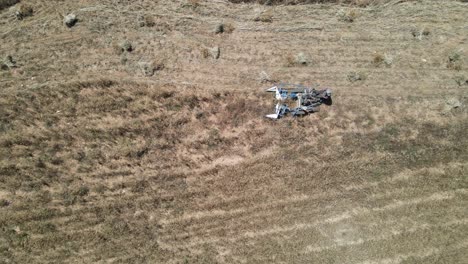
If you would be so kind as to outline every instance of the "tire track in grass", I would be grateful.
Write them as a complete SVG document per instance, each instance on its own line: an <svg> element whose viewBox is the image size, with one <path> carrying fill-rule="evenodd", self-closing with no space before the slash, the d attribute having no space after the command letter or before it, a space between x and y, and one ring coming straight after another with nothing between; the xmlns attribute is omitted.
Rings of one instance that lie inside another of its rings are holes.
<svg viewBox="0 0 468 264"><path fill-rule="evenodd" d="M389 205L377 208L367 209L366 208L354 209L337 215L331 216L325 219L318 220L311 223L297 223L290 225L280 225L265 229L253 231L251 230L229 238L223 237L217 237L205 239L194 239L188 234L182 235L182 237L188 237L189 242L184 244L179 247L193 247L205 244L217 243L223 241L233 243L243 239L256 239L281 233L286 233L299 231L303 231L309 229L316 228L324 224L329 224L338 223L350 219L355 216L361 216L364 214L371 214L375 212L385 212L397 209L406 206L452 199L456 196L449 192L440 192L424 197L411 199L404 201L398 201ZM161 237L167 239L171 237L171 235ZM222 221L220 221L219 226L224 226ZM197 234L193 237L201 236ZM167 241L166 244L171 242ZM365 243L363 241L359 243Z"/></svg>
<svg viewBox="0 0 468 264"><path fill-rule="evenodd" d="M335 245L319 247L315 247L311 245L308 246L301 252L305 254L311 253L315 253L327 250L336 250L341 247L347 247L356 245L360 245L371 242L376 242L382 240L390 240L396 236L407 235L418 232L424 230L428 230L439 227L449 227L455 225L468 225L468 218L465 219L455 220L441 225L427 224L416 225L404 231L391 231L385 234L379 235L373 238L365 239L360 238L360 239L343 242L336 242ZM463 244L460 245L463 246Z"/></svg>

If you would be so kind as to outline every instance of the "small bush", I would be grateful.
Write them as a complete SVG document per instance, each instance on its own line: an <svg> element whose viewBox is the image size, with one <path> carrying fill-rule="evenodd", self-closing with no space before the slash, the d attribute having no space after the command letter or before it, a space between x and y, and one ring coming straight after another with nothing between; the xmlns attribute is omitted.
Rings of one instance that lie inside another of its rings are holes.
<svg viewBox="0 0 468 264"><path fill-rule="evenodd" d="M90 190L89 187L85 186L80 186L74 193L75 195L80 196L84 196L88 195Z"/></svg>
<svg viewBox="0 0 468 264"><path fill-rule="evenodd" d="M384 61L384 55L383 55L380 53L376 53L374 54L373 63L376 65L381 65Z"/></svg>
<svg viewBox="0 0 468 264"><path fill-rule="evenodd" d="M208 137L205 142L206 142L207 146L211 148L214 147L215 147L222 143L223 139L221 135L219 130L215 128L213 128L209 131L208 136Z"/></svg>
<svg viewBox="0 0 468 264"><path fill-rule="evenodd" d="M6 207L10 205L11 204L10 201L9 201L5 199L0 199L0 207Z"/></svg>
<svg viewBox="0 0 468 264"><path fill-rule="evenodd" d="M288 67L293 67L295 64L295 59L293 55L289 53L287 54L286 54L284 58L285 62L285 66Z"/></svg>
<svg viewBox="0 0 468 264"><path fill-rule="evenodd" d="M217 24L214 30L214 33L217 34L228 33L232 33L235 29L235 27L231 24L226 24L220 23L222 24Z"/></svg>
<svg viewBox="0 0 468 264"><path fill-rule="evenodd" d="M456 76L454 79L456 83L460 86L464 85L468 85L468 78L466 78L463 76Z"/></svg>
<svg viewBox="0 0 468 264"><path fill-rule="evenodd" d="M273 13L272 9L267 9L269 10L264 11L254 18L254 21L261 22L269 23L273 22Z"/></svg>
<svg viewBox="0 0 468 264"><path fill-rule="evenodd" d="M453 51L450 55L449 53L448 59L447 68L452 69L459 71L462 69L462 56L461 52L457 51Z"/></svg>
<svg viewBox="0 0 468 264"><path fill-rule="evenodd" d="M52 201L52 196L50 192L51 191L43 190L45 191L41 191L38 193L37 194L34 199L35 199L35 201L41 204L46 204Z"/></svg>
<svg viewBox="0 0 468 264"><path fill-rule="evenodd" d="M121 53L126 52L131 52L135 49L134 48L131 42L127 40L123 41L120 45L120 47Z"/></svg>
<svg viewBox="0 0 468 264"><path fill-rule="evenodd" d="M295 56L290 53L286 54L284 57L285 65L286 67L301 66L306 66L309 64L309 60L307 56L302 52L299 53L295 55Z"/></svg>
<svg viewBox="0 0 468 264"><path fill-rule="evenodd" d="M365 74L358 72L350 72L347 77L350 82L362 81L366 79L366 78Z"/></svg>
<svg viewBox="0 0 468 264"><path fill-rule="evenodd" d="M224 33L224 24L217 24L214 31L216 33L214 34L219 34Z"/></svg>
<svg viewBox="0 0 468 264"><path fill-rule="evenodd" d="M94 189L95 192L99 194L101 194L106 193L104 192L108 189L107 188L105 185L101 184L97 185Z"/></svg>
<svg viewBox="0 0 468 264"><path fill-rule="evenodd" d="M452 52L449 56L449 62L456 62L460 60L461 58L461 54L459 52L456 51Z"/></svg>
<svg viewBox="0 0 468 264"><path fill-rule="evenodd" d="M158 71L163 70L165 66L164 63L160 62L153 61L151 62L140 62L139 65L140 68L144 76L145 76L149 77L154 75L156 71Z"/></svg>
<svg viewBox="0 0 468 264"><path fill-rule="evenodd" d="M52 223L48 222L44 224L41 224L38 230L39 233L42 234L50 233L58 231L57 230L57 226Z"/></svg>
<svg viewBox="0 0 468 264"><path fill-rule="evenodd" d="M359 13L358 11L353 9L354 10L347 10L349 11L341 10L338 13L339 20L346 22L352 23L353 22L359 17Z"/></svg>
<svg viewBox="0 0 468 264"><path fill-rule="evenodd" d="M195 9L199 7L201 2L200 0L187 0L187 1L184 5L183 3L183 7L187 7Z"/></svg>
<svg viewBox="0 0 468 264"><path fill-rule="evenodd" d="M141 181L137 181L135 184L131 189L132 192L137 193L142 193L150 186L148 182L149 181L143 180L139 180Z"/></svg>
<svg viewBox="0 0 468 264"><path fill-rule="evenodd" d="M233 24L229 23L227 24L225 24L224 27L224 32L229 34L233 32L235 30L235 26Z"/></svg>
<svg viewBox="0 0 468 264"><path fill-rule="evenodd" d="M21 4L18 11L16 12L16 16L18 20L23 20L25 18L33 15L34 11L32 7L28 5L22 4Z"/></svg>
<svg viewBox="0 0 468 264"><path fill-rule="evenodd" d="M156 23L153 17L151 16L144 16L144 26L149 27L153 27L157 24Z"/></svg>
<svg viewBox="0 0 468 264"><path fill-rule="evenodd" d="M296 55L295 60L296 64L300 65L305 66L309 64L309 60L307 56L302 52L301 52Z"/></svg>
<svg viewBox="0 0 468 264"><path fill-rule="evenodd" d="M429 29L425 28L424 28L421 30L417 28L412 28L411 31L412 36L420 40L422 40L422 38L426 36L426 37L430 35L430 33Z"/></svg>
<svg viewBox="0 0 468 264"><path fill-rule="evenodd" d="M388 67L391 66L393 62L393 58L386 54L382 54L377 52L373 54L375 55L374 56L372 61L375 66L377 66L384 65Z"/></svg>

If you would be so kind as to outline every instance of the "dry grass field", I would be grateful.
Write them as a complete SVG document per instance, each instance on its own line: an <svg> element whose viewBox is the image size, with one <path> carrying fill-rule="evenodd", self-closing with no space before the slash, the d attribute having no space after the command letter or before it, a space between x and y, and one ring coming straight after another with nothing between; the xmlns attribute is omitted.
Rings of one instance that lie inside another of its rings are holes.
<svg viewBox="0 0 468 264"><path fill-rule="evenodd" d="M468 251L468 4L459 0L381 1L329 1L125 0L27 1L14 5L0 0L0 239L0 263L442 263L467 263ZM323 107L319 113L298 119L265 120L264 115L273 111L275 100L264 89L279 81L333 88L335 104ZM79 21L70 29L63 24L63 16L74 13ZM16 10L28 10L27 15L15 16Z"/></svg>

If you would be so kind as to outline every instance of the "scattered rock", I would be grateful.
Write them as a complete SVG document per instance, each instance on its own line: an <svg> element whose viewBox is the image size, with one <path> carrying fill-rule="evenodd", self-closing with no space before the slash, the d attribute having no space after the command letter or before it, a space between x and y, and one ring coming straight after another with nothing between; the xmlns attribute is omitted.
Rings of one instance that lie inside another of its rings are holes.
<svg viewBox="0 0 468 264"><path fill-rule="evenodd" d="M222 24L217 24L214 31L215 34L219 34L224 33L224 24L220 23Z"/></svg>
<svg viewBox="0 0 468 264"><path fill-rule="evenodd" d="M15 13L15 15L18 20L22 20L25 18L33 15L34 11L32 7L24 4L23 4L19 6L19 8Z"/></svg>
<svg viewBox="0 0 468 264"><path fill-rule="evenodd" d="M353 82L365 80L366 76L364 74L357 72L352 72L350 73L349 73L347 77L350 82Z"/></svg>
<svg viewBox="0 0 468 264"><path fill-rule="evenodd" d="M213 58L215 59L219 59L220 57L221 51L220 53L220 49L219 47L215 47L211 49L210 48L210 53Z"/></svg>
<svg viewBox="0 0 468 264"><path fill-rule="evenodd" d="M66 16L65 16L64 20L64 24L68 27L70 28L74 26L75 26L78 21L78 20L75 14L70 14Z"/></svg>
<svg viewBox="0 0 468 264"><path fill-rule="evenodd" d="M309 61L307 57L304 53L300 52L302 53L297 54L296 57L296 63L300 65L306 65L310 62Z"/></svg>
<svg viewBox="0 0 468 264"><path fill-rule="evenodd" d="M121 51L124 52L132 52L134 50L133 46L131 42L127 40L125 40L125 41L121 43L120 48L121 46Z"/></svg>

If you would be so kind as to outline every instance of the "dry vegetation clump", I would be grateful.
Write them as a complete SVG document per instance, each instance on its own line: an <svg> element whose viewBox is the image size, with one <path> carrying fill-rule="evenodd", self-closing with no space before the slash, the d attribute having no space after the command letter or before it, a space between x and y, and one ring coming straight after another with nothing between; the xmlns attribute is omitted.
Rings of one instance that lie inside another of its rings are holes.
<svg viewBox="0 0 468 264"><path fill-rule="evenodd" d="M454 79L458 86L467 85L468 85L468 78L467 78L464 76L456 76Z"/></svg>
<svg viewBox="0 0 468 264"><path fill-rule="evenodd" d="M414 28L410 30L413 37L418 38L416 39L421 40L425 37L429 36L431 32L430 31L428 28L418 29L419 28Z"/></svg>
<svg viewBox="0 0 468 264"><path fill-rule="evenodd" d="M287 53L284 57L285 66L288 67L292 67L294 66L296 62L295 58L291 53Z"/></svg>
<svg viewBox="0 0 468 264"><path fill-rule="evenodd" d="M163 62L157 61L154 61L150 62L140 62L139 65L143 75L149 77L154 75L155 73L155 72L163 70L165 66Z"/></svg>
<svg viewBox="0 0 468 264"><path fill-rule="evenodd" d="M355 21L360 15L359 11L355 10L356 9L347 10L341 9L337 14L340 20L342 21L351 23Z"/></svg>
<svg viewBox="0 0 468 264"><path fill-rule="evenodd" d="M373 57L372 62L375 66L379 66L384 65L388 67L390 67L393 63L393 58L387 54L386 53L384 54L377 52L375 52Z"/></svg>
<svg viewBox="0 0 468 264"><path fill-rule="evenodd" d="M353 72L355 71L351 72L347 75L347 79L351 82L363 81L366 80L367 76L364 73L360 72Z"/></svg>
<svg viewBox="0 0 468 264"><path fill-rule="evenodd" d="M229 0L230 2L235 3L255 3L267 5L291 5L306 4L329 3L346 4L355 5L361 7L365 7L372 4L378 4L388 2L392 0Z"/></svg>
<svg viewBox="0 0 468 264"><path fill-rule="evenodd" d="M463 57L461 51L454 51L449 54L448 59L447 68L459 71L462 69Z"/></svg>
<svg viewBox="0 0 468 264"><path fill-rule="evenodd" d="M172 26L166 21L165 21L160 18L155 18L154 16L148 15L138 16L138 22L137 22L139 27L146 27L156 31L166 33L172 30Z"/></svg>
<svg viewBox="0 0 468 264"><path fill-rule="evenodd" d="M7 55L4 60L0 62L0 69L5 71L17 67L16 64L17 64L16 62L11 55Z"/></svg>
<svg viewBox="0 0 468 264"><path fill-rule="evenodd" d="M234 25L231 23L219 23L221 24L217 24L214 30L214 33L217 34L227 33L228 34L232 33L235 29Z"/></svg>
<svg viewBox="0 0 468 264"><path fill-rule="evenodd" d="M200 55L201 53L202 58L206 59L210 56L210 52L208 48L204 47L203 46L200 50Z"/></svg>
<svg viewBox="0 0 468 264"><path fill-rule="evenodd" d="M288 53L285 55L284 56L284 66L288 67L301 66L307 66L310 62L308 57L305 53L301 52L293 56L293 54L292 53Z"/></svg>
<svg viewBox="0 0 468 264"><path fill-rule="evenodd" d="M144 15L138 20L140 20L139 23L140 27L152 27L156 26L156 22L154 17L149 15Z"/></svg>
<svg viewBox="0 0 468 264"><path fill-rule="evenodd" d="M258 14L254 19L254 21L261 22L269 23L273 22L273 9L268 9Z"/></svg>
<svg viewBox="0 0 468 264"><path fill-rule="evenodd" d="M156 26L156 22L154 18L155 17L149 16L151 15L146 15L146 17L145 15L143 19L144 23L144 26L147 27L152 27Z"/></svg>
<svg viewBox="0 0 468 264"><path fill-rule="evenodd" d="M265 71L261 71L258 78L260 84L261 83L274 83L279 81L273 76L269 74Z"/></svg>
<svg viewBox="0 0 468 264"><path fill-rule="evenodd" d="M0 0L0 11L16 4L20 2L20 0Z"/></svg>
<svg viewBox="0 0 468 264"><path fill-rule="evenodd" d="M88 6L89 1L64 1L59 11L76 10L85 23L71 31L60 23L58 16L47 17L58 1L42 1L38 12L28 21L13 23L9 13L3 12L0 27L3 36L0 54L14 54L2 63L5 69L0 74L0 262L13 263L303 263L364 262L465 263L468 157L466 75L446 70L449 63L454 65L467 61L461 49L457 55L434 53L434 47L456 45L465 39L463 12L455 1L421 1L416 4L386 5L385 9L362 9L358 27L338 21L335 13L346 6L275 6L274 26L251 21L257 10L265 7L228 4L224 1L203 1L196 11L180 8L181 1L104 1ZM265 119L264 115L273 113L276 102L272 94L263 92L274 82L297 82L333 88L334 105L321 107L320 112L303 118ZM439 37L416 41L410 36L409 28L423 26L436 28ZM213 25L227 20L238 26L234 34L215 35ZM135 18L144 12L151 14L157 24L150 28L138 28ZM375 69L386 65L386 53L407 58L393 70ZM125 39L131 39L138 49L129 54L118 44ZM174 34L161 34L157 28L167 22ZM108 23L107 30L93 32L88 26ZM316 31L316 24L326 24L325 30ZM214 46L222 47L222 60L214 61L221 51ZM118 64L120 58L128 60L124 66ZM120 56L115 55L111 45L115 45ZM430 63L421 64L422 57ZM23 69L25 74L13 75ZM167 69L157 74L167 64Z"/></svg>
<svg viewBox="0 0 468 264"><path fill-rule="evenodd" d="M194 9L198 8L201 4L201 0L186 0L188 1L181 6L186 7L188 7Z"/></svg>
<svg viewBox="0 0 468 264"><path fill-rule="evenodd" d="M379 65L381 65L384 61L384 55L383 55L380 53L375 52L374 55L373 59L373 63L378 66Z"/></svg>
<svg viewBox="0 0 468 264"><path fill-rule="evenodd" d="M34 11L33 7L29 5L23 4L22 3L19 7L18 11L16 11L15 15L18 20L22 20L25 18L33 15Z"/></svg>
<svg viewBox="0 0 468 264"><path fill-rule="evenodd" d="M134 50L134 46L132 44L129 40L127 40L123 41L119 46L120 46L120 51L121 53L126 52L132 52Z"/></svg>
<svg viewBox="0 0 468 264"><path fill-rule="evenodd" d="M225 25L224 23L224 32L229 34L233 32L234 32L235 28L236 29L234 25L235 24L230 23L226 23Z"/></svg>

